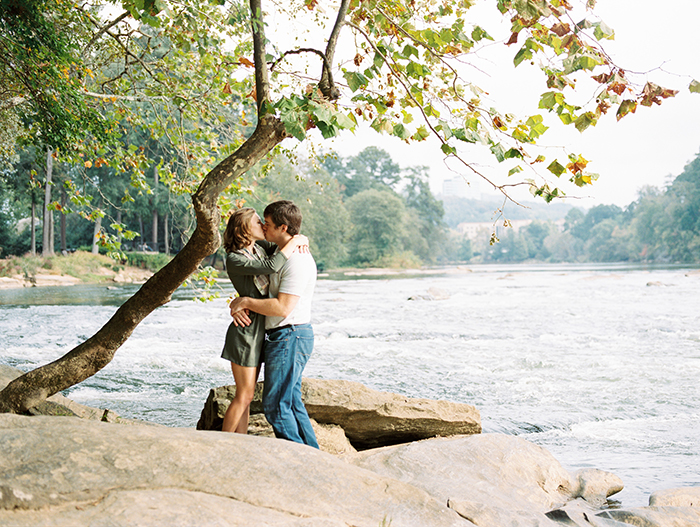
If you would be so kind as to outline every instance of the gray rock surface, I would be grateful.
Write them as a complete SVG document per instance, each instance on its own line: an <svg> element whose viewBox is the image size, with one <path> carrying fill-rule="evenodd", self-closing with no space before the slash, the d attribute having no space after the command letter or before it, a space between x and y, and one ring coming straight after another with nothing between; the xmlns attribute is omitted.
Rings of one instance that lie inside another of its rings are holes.
<svg viewBox="0 0 700 527"><path fill-rule="evenodd" d="M676 488L657 491L651 494L649 501L649 506L656 506L660 507L664 506L681 507L700 507L700 487L688 487L684 488Z"/></svg>
<svg viewBox="0 0 700 527"><path fill-rule="evenodd" d="M161 427L127 426L63 417L31 417L0 414L0 444L4 445L0 463L0 525L35 526L106 525L215 525L216 518L221 518L220 525L379 526L383 523L394 526L469 526L453 511L420 489L357 467L310 447L276 439ZM228 520L239 514L255 521ZM212 523L202 522L205 517L212 519Z"/></svg>
<svg viewBox="0 0 700 527"><path fill-rule="evenodd" d="M550 524L544 513L565 503L572 498L576 484L572 477L547 450L517 437L500 434L481 434L465 437L437 439L367 451L343 457L348 462L421 488L442 502L446 502L462 516L481 526Z"/></svg>
<svg viewBox="0 0 700 527"><path fill-rule="evenodd" d="M481 433L480 413L471 405L434 400L411 398L391 393L372 390L357 382L334 380L304 379L302 383L302 397L310 417L322 425L335 425L341 427L352 445L359 450L403 443L439 436L449 436ZM211 430L220 429L224 413L235 393L234 385L213 389L210 393L197 426L198 429ZM254 401L251 405L251 413L261 413L262 382L258 384Z"/></svg>
<svg viewBox="0 0 700 527"><path fill-rule="evenodd" d="M606 502L608 497L622 491L624 487L622 480L612 473L596 469L584 469L577 471L574 475L574 479L577 483L573 495L584 499L588 503L597 507L602 507Z"/></svg>

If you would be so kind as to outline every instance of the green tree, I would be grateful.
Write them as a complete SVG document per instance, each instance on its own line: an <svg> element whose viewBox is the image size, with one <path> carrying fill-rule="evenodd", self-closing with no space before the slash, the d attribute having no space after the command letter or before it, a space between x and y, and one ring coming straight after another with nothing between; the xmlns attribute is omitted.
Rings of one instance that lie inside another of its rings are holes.
<svg viewBox="0 0 700 527"><path fill-rule="evenodd" d="M470 14L471 1L456 1L436 8L432 1L375 0L359 2L341 0L336 13L325 19L318 2L292 0L285 4L284 30L275 34L282 40L269 42L263 0L252 0L248 4L186 0L77 4L66 1L33 1L4 0L0 16L3 69L0 74L20 99L12 108L23 116L25 129L49 144L90 157L100 156L116 168L133 170L138 180L152 164L134 144L125 148L109 140L123 122L148 125L157 137L170 136L185 170L174 172L169 189L191 193L195 226L186 244L171 262L141 287L96 334L53 363L32 371L13 381L0 394L0 411L23 412L49 396L91 376L106 365L144 317L169 300L173 292L219 246L220 198L231 202L247 188L243 176L286 138L305 139L312 128L328 139L364 120L375 130L415 142L432 135L441 143L441 152L479 174L464 158L465 146L485 143L498 161L528 157L533 144L547 130L540 113L513 119L505 108L493 109L481 100L481 90L459 76L465 62L491 35ZM558 0L519 1L497 0L494 7L511 20L511 44L519 41L514 59L516 65L541 59L547 87L539 107L584 131L612 108L620 118L634 111L637 104L650 105L675 93L648 83L637 91L631 74L613 64L597 42L613 36L607 25L592 20L571 26L567 21L574 6ZM218 145L213 125L222 106L240 104L241 125L254 123L255 129ZM587 186L593 179L582 156L571 154L567 160L549 160L544 165L564 182ZM285 48L290 35L305 37L293 27L298 18L300 28L310 21L327 35L325 48ZM593 77L597 84L589 106L579 107L566 98L573 74ZM563 193L548 183L520 180L548 201ZM339 33L350 33L357 45L347 56L344 48L335 59ZM157 115L137 114L129 104L140 100L157 108ZM315 82L307 79L314 66L318 72ZM347 89L334 81L341 74ZM494 184L505 194L509 186Z"/></svg>
<svg viewBox="0 0 700 527"><path fill-rule="evenodd" d="M261 215L266 204L281 199L290 199L299 205L303 217L302 232L310 238L310 249L320 269L338 267L347 258L347 248L344 242L345 236L351 226L351 220L343 202L338 182L323 169L314 170L307 161L293 166L284 156L278 156L275 160L274 167L267 174L256 181L255 191L250 200Z"/></svg>
<svg viewBox="0 0 700 527"><path fill-rule="evenodd" d="M404 249L402 241L406 230L410 228L406 220L406 210L403 202L399 196L388 190L369 189L356 194L346 202L347 209L352 219L352 226L348 241L349 263L353 265L364 265L376 263L381 259L389 257L400 252Z"/></svg>
<svg viewBox="0 0 700 527"><path fill-rule="evenodd" d="M534 221L522 229L522 235L526 240L528 248L528 258L543 261L547 260L551 254L545 243L546 238L552 233L552 224Z"/></svg>

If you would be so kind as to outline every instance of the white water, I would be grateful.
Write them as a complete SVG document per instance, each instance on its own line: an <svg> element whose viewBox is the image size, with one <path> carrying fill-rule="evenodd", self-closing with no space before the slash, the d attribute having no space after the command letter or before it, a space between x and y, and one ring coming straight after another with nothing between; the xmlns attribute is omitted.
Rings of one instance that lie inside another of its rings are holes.
<svg viewBox="0 0 700 527"><path fill-rule="evenodd" d="M567 266L509 267L482 266L466 272L398 279L319 280L314 304L315 348L305 376L356 380L376 389L417 397L438 398L475 405L481 413L484 431L515 434L546 447L568 470L590 467L611 471L623 479L626 490L613 497L625 507L646 505L651 491L700 483L700 274L683 269L649 271L622 267ZM232 382L229 366L219 356L229 318L224 299L205 304L192 302L186 290L146 319L103 371L67 393L80 403L111 409L124 416L146 419L174 426L194 426L210 388ZM99 328L133 289L110 291L96 286L11 292L0 290L0 362L26 370L59 357ZM450 294L445 300L408 299L425 294L432 287Z"/></svg>

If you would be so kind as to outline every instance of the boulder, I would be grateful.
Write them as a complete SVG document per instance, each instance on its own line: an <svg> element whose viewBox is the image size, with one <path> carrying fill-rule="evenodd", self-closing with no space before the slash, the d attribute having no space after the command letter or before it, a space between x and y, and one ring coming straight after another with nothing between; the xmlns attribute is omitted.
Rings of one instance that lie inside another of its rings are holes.
<svg viewBox="0 0 700 527"><path fill-rule="evenodd" d="M30 415L62 416L77 417L85 419L124 424L148 424L152 426L163 426L157 424L139 420L123 418L111 410L94 408L79 404L59 393L52 396L27 412ZM0 364L0 391L10 382L24 373L23 371L6 365Z"/></svg>
<svg viewBox="0 0 700 527"><path fill-rule="evenodd" d="M315 420L310 419L321 451L336 455L340 455L357 452L357 451L350 443L341 427L334 425L320 425ZM248 434L257 436L268 437L275 437L272 427L265 418L263 414L255 414L250 416Z"/></svg>
<svg viewBox="0 0 700 527"><path fill-rule="evenodd" d="M582 498L587 502L597 507L601 507L607 503L607 498L623 490L624 485L621 479L612 473L596 469L588 469L578 470L574 475L574 480L578 483L573 496Z"/></svg>
<svg viewBox="0 0 700 527"><path fill-rule="evenodd" d="M649 506L691 507L700 507L700 487L687 487L685 488L676 488L657 491L651 494L649 501Z"/></svg>
<svg viewBox="0 0 700 527"><path fill-rule="evenodd" d="M4 446L0 460L0 525L23 527L42 525L65 527L80 525L140 526L265 525L323 527L391 525L395 527L466 527L469 523L421 489L349 464L336 457L300 444L262 437L139 425L128 426L64 417L4 415L0 416L0 443Z"/></svg>
<svg viewBox="0 0 700 527"><path fill-rule="evenodd" d="M411 398L396 394L372 390L357 382L334 380L304 379L302 383L302 397L310 417L322 425L336 425L341 427L352 445L359 450L411 442L432 437L477 434L481 432L480 414L476 408L470 405L445 401ZM235 386L226 386L211 390L197 426L198 429L213 430L220 429L224 413L235 393ZM251 405L251 413L262 413L262 383L258 383L254 401Z"/></svg>
<svg viewBox="0 0 700 527"><path fill-rule="evenodd" d="M392 477L420 488L477 525L487 527L506 525L511 526L551 525L545 513L571 500L577 484L573 478L547 450L515 436L489 433L464 437L436 439L366 451L343 457L346 461L388 477Z"/></svg>

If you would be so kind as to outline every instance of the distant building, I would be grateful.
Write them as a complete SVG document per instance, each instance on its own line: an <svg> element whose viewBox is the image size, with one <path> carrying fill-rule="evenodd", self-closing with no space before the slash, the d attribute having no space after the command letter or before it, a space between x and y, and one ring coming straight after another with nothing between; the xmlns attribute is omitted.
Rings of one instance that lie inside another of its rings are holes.
<svg viewBox="0 0 700 527"><path fill-rule="evenodd" d="M464 178L460 177L449 179L444 179L442 186L442 196L451 196L464 198L469 197L479 200L479 196L475 196L469 185Z"/></svg>
<svg viewBox="0 0 700 527"><path fill-rule="evenodd" d="M530 219L518 220L510 220L510 227L504 227L504 222L502 218L495 222L491 221L487 222L464 222L459 224L456 229L463 237L473 240L480 238L489 238L495 228L497 238L502 238L509 229L516 234L521 229L531 224L534 220ZM561 233L563 231L565 220L562 219L552 222Z"/></svg>

